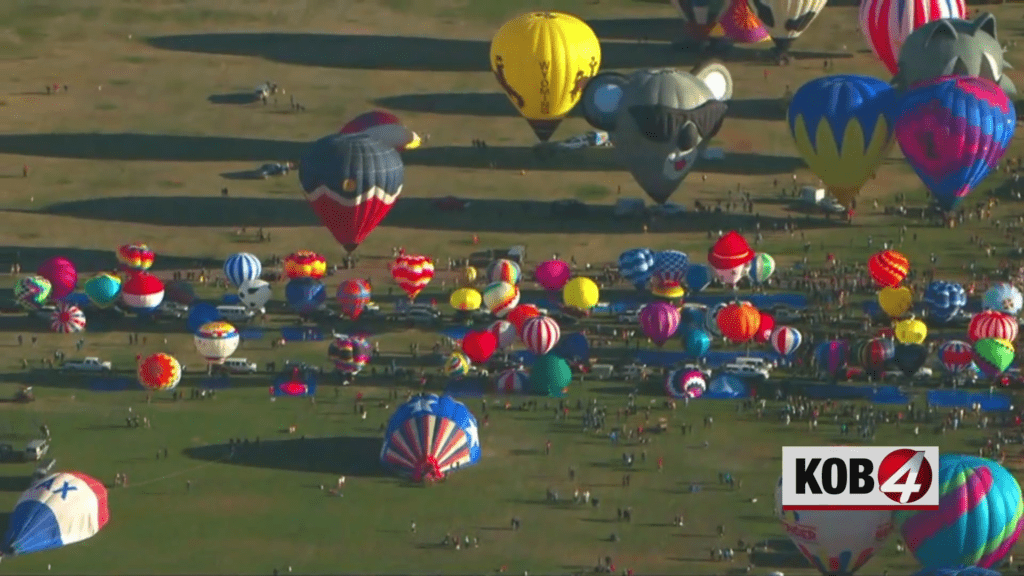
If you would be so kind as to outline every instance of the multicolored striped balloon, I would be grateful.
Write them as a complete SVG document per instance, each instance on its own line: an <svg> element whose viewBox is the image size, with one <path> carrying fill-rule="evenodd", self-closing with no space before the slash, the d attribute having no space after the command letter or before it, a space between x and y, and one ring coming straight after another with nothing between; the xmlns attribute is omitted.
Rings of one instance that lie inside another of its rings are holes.
<svg viewBox="0 0 1024 576"><path fill-rule="evenodd" d="M460 377L468 374L472 364L469 358L461 352L455 351L446 360L444 366L444 374L451 377Z"/></svg>
<svg viewBox="0 0 1024 576"><path fill-rule="evenodd" d="M756 253L753 261L747 274L754 284L763 284L774 272L776 268L776 263L774 259L770 254L764 253Z"/></svg>
<svg viewBox="0 0 1024 576"><path fill-rule="evenodd" d="M507 369L499 374L496 379L496 388L499 393L514 394L523 393L527 388L529 377L527 373L523 371L514 369Z"/></svg>
<svg viewBox="0 0 1024 576"><path fill-rule="evenodd" d="M493 283L500 282L506 282L513 285L518 285L521 278L521 268L516 262L506 259L498 259L491 263L486 272L487 277L489 282Z"/></svg>
<svg viewBox="0 0 1024 576"><path fill-rule="evenodd" d="M489 285L482 291L483 302L484 306L495 316L499 318L505 317L508 313L518 305L520 298L520 292L517 286L508 282L500 281Z"/></svg>
<svg viewBox="0 0 1024 576"><path fill-rule="evenodd" d="M897 511L903 538L919 563L927 569L967 566L986 568L998 566L1011 551L1021 532L1024 507L1020 485L1011 473L994 461L970 455L945 454L940 457L937 482L940 490L939 510Z"/></svg>

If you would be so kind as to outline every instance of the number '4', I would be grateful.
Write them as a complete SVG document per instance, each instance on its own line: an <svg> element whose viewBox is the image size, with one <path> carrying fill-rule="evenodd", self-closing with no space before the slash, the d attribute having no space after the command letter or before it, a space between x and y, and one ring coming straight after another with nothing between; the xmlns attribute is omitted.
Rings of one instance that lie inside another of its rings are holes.
<svg viewBox="0 0 1024 576"><path fill-rule="evenodd" d="M900 495L899 502L902 504L907 504L911 496L920 490L921 486L917 481L924 457L924 452L919 451L909 460L905 463L881 485L880 490L885 493L895 493Z"/></svg>

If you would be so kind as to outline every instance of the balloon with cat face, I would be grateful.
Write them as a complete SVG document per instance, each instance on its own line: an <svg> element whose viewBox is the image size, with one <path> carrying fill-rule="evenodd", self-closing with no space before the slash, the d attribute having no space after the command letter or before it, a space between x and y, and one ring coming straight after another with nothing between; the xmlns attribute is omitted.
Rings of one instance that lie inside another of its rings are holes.
<svg viewBox="0 0 1024 576"><path fill-rule="evenodd" d="M642 189L659 204L664 204L693 168L711 139L721 128L733 90L733 81L727 68L719 62L711 61L696 67L689 73L672 69L650 69L634 71L628 75L612 72L599 73L587 85L581 99L584 116L591 125L608 133L616 154L626 166Z"/></svg>

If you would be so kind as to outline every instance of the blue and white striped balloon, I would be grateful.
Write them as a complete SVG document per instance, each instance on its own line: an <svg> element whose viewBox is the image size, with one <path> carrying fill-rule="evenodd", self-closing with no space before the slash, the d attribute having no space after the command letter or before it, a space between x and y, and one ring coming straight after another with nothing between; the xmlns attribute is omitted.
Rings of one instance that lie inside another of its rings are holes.
<svg viewBox="0 0 1024 576"><path fill-rule="evenodd" d="M631 283L639 290L644 290L651 276L655 262L655 255L649 248L638 248L625 251L620 256L618 260L619 273L625 279Z"/></svg>
<svg viewBox="0 0 1024 576"><path fill-rule="evenodd" d="M262 265L260 259L256 256L250 253L241 252L234 254L225 260L224 271L226 276L230 283L237 287L249 280L259 279L262 274Z"/></svg>

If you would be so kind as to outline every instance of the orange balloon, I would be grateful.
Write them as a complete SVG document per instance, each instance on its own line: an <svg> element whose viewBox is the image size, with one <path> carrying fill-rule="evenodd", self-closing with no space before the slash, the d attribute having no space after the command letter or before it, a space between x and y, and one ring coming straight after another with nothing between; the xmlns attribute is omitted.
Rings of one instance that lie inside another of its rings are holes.
<svg viewBox="0 0 1024 576"><path fill-rule="evenodd" d="M761 322L761 314L754 306L747 302L729 304L720 311L717 317L717 323L723 336L736 343L748 342L757 332Z"/></svg>
<svg viewBox="0 0 1024 576"><path fill-rule="evenodd" d="M516 329L516 333L521 335L522 328L526 321L533 317L540 316L540 312L537 307L529 304L520 304L510 311L507 315L505 319L512 323Z"/></svg>

